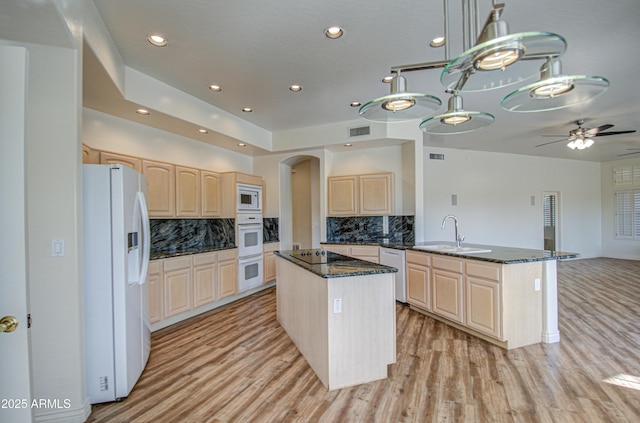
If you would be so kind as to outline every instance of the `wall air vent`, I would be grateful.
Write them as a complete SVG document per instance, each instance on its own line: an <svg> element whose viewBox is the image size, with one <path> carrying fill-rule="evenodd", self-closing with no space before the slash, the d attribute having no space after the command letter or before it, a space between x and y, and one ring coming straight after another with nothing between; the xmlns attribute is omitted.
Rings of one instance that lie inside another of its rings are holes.
<svg viewBox="0 0 640 423"><path fill-rule="evenodd" d="M365 126L361 127L349 128L349 138L357 137L361 136L370 135L370 126Z"/></svg>
<svg viewBox="0 0 640 423"><path fill-rule="evenodd" d="M429 159L432 160L444 160L444 154L438 153L430 153L429 155Z"/></svg>

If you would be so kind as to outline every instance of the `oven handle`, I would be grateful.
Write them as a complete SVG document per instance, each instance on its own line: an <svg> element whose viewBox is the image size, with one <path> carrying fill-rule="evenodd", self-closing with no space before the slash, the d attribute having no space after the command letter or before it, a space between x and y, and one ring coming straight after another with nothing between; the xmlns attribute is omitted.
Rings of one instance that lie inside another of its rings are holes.
<svg viewBox="0 0 640 423"><path fill-rule="evenodd" d="M251 256L241 257L237 260L239 265L243 265L252 262L262 261L263 257L262 253L254 255Z"/></svg>
<svg viewBox="0 0 640 423"><path fill-rule="evenodd" d="M258 223L250 223L248 224L238 224L238 228L241 229L250 229L248 230L255 229L260 229L262 228L262 224Z"/></svg>

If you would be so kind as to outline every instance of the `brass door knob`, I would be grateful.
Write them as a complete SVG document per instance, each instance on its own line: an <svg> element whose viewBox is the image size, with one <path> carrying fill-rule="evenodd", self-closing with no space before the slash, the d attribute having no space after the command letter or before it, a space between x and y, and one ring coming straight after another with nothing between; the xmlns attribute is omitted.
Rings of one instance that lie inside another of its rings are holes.
<svg viewBox="0 0 640 423"><path fill-rule="evenodd" d="M11 316L6 316L1 319L0 320L0 332L14 332L18 325L18 321L15 317Z"/></svg>

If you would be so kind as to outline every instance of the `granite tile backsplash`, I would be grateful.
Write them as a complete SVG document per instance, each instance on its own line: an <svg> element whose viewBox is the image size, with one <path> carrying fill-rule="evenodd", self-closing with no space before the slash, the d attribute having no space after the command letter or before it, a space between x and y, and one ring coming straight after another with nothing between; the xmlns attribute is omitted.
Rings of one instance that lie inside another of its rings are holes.
<svg viewBox="0 0 640 423"><path fill-rule="evenodd" d="M279 240L279 218L263 218L263 243L278 242Z"/></svg>
<svg viewBox="0 0 640 423"><path fill-rule="evenodd" d="M193 249L200 248L205 249L209 247L235 247L235 219L151 219L150 223L151 235L151 251L159 251L181 249Z"/></svg>
<svg viewBox="0 0 640 423"><path fill-rule="evenodd" d="M344 243L355 242L359 243L363 242L382 243L386 241L405 244L413 244L415 241L414 220L414 216L388 216L388 220L387 231L385 231L384 216L360 216L358 217L327 217L327 242Z"/></svg>

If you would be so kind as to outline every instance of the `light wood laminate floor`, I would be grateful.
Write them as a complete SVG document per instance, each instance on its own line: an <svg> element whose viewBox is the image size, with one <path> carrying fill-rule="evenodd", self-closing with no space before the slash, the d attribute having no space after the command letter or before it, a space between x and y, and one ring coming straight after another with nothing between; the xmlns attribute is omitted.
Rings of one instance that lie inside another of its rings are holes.
<svg viewBox="0 0 640 423"><path fill-rule="evenodd" d="M122 402L94 406L89 422L434 422L640 422L640 261L605 259L584 259L558 263L560 344L542 344L506 351L400 305L397 306L397 362L389 367L389 379L329 392L325 389L276 320L274 287L224 307L154 333L149 363L140 380L128 398Z"/></svg>

